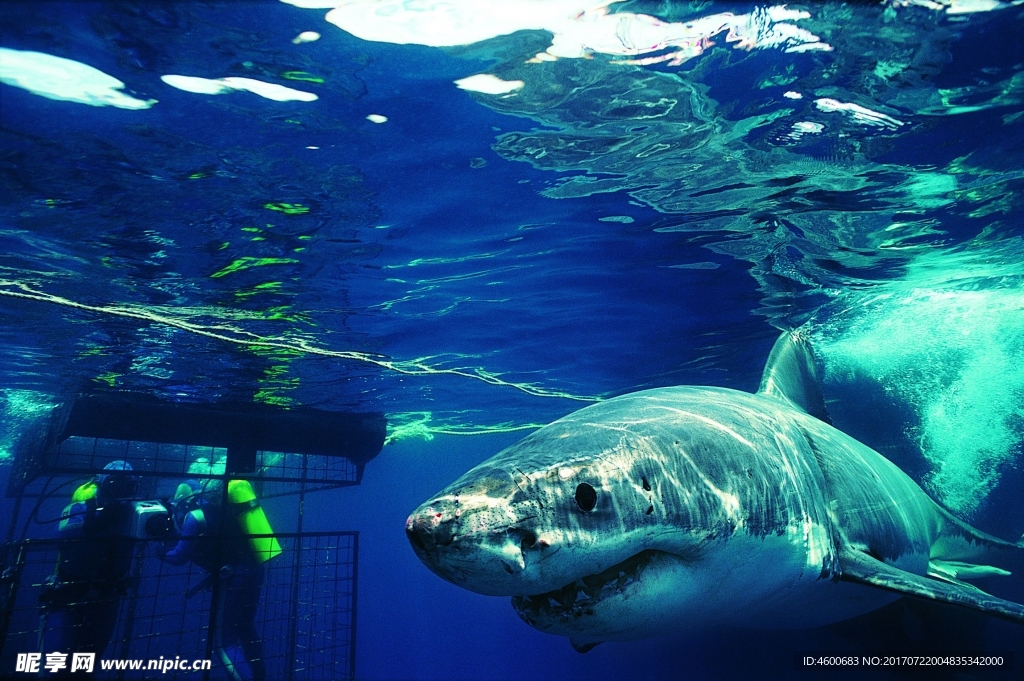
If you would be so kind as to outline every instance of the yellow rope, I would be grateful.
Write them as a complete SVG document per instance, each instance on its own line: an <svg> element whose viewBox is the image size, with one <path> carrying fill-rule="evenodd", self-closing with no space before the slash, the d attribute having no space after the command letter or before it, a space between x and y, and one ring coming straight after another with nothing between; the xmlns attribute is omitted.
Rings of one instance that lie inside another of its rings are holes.
<svg viewBox="0 0 1024 681"><path fill-rule="evenodd" d="M404 375L413 376L436 375L451 375L480 381L490 385L513 388L531 396L557 398L586 402L600 401L599 397L579 396L564 392L547 390L530 384L508 382L480 368L470 370L437 368L425 364L420 360L394 361L383 355L352 351L329 350L311 345L306 340L287 341L263 337L235 327L226 325L201 325L139 308L120 306L96 306L78 302L37 290L20 281L0 280L0 295L8 297L54 304L82 311L161 324L196 335L243 346L286 350L305 354L366 363Z"/></svg>

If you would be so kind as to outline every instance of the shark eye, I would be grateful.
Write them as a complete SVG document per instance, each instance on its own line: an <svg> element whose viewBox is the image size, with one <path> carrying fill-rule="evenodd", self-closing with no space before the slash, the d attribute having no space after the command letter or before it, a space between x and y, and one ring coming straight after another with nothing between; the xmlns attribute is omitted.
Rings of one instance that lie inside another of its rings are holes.
<svg viewBox="0 0 1024 681"><path fill-rule="evenodd" d="M575 501L581 511L586 512L593 510L596 505L597 497L596 490L589 484L584 482L578 485L575 492Z"/></svg>

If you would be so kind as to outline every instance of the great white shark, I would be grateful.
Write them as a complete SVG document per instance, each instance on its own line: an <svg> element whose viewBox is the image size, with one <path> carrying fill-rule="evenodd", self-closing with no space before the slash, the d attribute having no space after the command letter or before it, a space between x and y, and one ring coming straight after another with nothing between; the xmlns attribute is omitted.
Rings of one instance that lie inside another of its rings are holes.
<svg viewBox="0 0 1024 681"><path fill-rule="evenodd" d="M594 404L555 421L475 467L415 510L406 522L407 535L418 557L443 579L480 594L512 597L513 608L526 623L545 632L567 637L582 652L601 642L658 636L680 629L727 625L774 628L798 628L825 625L877 609L902 596L914 596L975 609L1024 623L1024 606L989 595L965 581L992 575L1008 575L1024 561L1024 547L975 530L938 505L907 475L875 451L833 427L827 417L814 355L802 334L786 332L775 342L756 395L717 387L680 386L634 392Z"/></svg>

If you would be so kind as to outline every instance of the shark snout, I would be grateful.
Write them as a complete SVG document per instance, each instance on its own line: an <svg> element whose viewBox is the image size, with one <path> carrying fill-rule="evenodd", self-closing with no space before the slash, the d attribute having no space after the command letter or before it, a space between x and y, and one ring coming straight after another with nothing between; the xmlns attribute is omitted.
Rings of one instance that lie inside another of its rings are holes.
<svg viewBox="0 0 1024 681"><path fill-rule="evenodd" d="M416 510L406 521L406 534L413 547L422 557L424 553L430 554L439 548L451 545L455 539L455 521L458 516L458 510L451 505L436 502Z"/></svg>
<svg viewBox="0 0 1024 681"><path fill-rule="evenodd" d="M537 526L537 509L530 503L511 504L507 502L519 491L509 482L509 489L489 489L486 495L478 487L450 489L419 507L407 518L405 526L407 538L418 557L427 567L440 576L469 590L488 595L513 595L523 593L538 593L547 589L537 589L535 584L538 561L555 551L553 535Z"/></svg>

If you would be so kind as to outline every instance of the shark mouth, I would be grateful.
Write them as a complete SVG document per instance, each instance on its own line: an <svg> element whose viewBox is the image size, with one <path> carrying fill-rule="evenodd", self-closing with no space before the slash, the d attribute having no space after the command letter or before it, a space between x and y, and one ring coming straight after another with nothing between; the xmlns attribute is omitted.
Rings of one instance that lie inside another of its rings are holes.
<svg viewBox="0 0 1024 681"><path fill-rule="evenodd" d="M603 600L620 594L631 584L637 581L658 551L645 550L597 574L585 576L556 590L533 596L516 596L512 598L512 605L519 616L528 624L535 626L544 623L567 622L592 613L594 606Z"/></svg>

